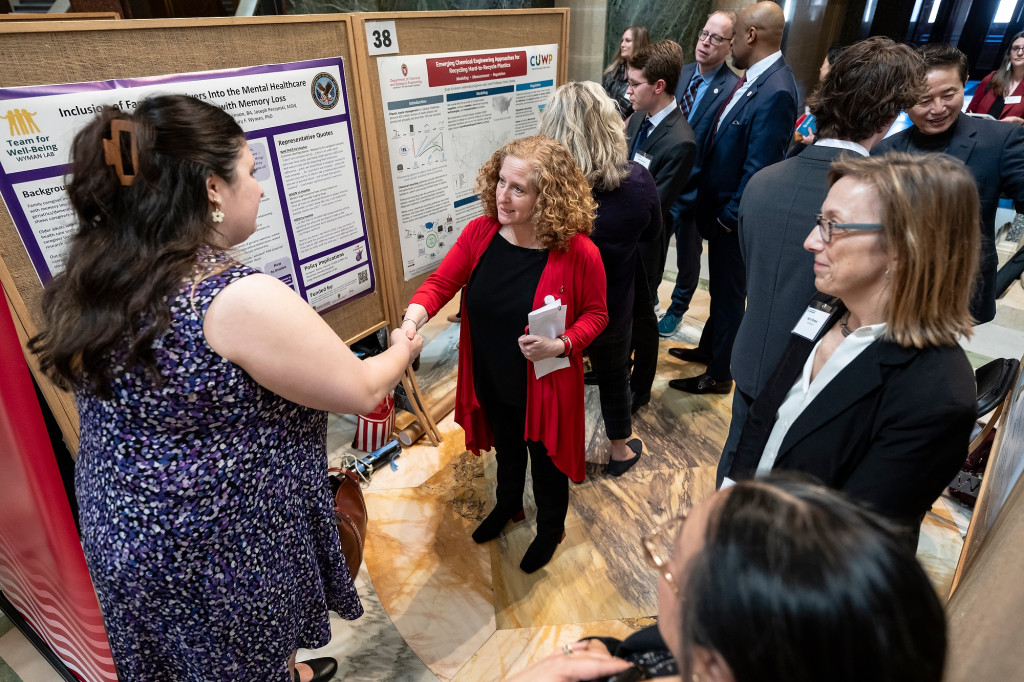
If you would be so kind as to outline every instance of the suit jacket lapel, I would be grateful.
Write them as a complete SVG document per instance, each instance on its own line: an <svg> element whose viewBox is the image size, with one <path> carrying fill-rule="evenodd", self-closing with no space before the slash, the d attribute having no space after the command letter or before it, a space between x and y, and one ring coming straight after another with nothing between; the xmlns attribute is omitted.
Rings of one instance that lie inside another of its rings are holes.
<svg viewBox="0 0 1024 682"><path fill-rule="evenodd" d="M721 106L720 102L715 103L719 98L728 75L727 71L729 67L724 62L710 83L695 110L693 117L695 121L703 117L705 113L712 105Z"/></svg>
<svg viewBox="0 0 1024 682"><path fill-rule="evenodd" d="M962 113L958 115L957 129L950 143L947 153L967 164L969 158L975 146L976 142L977 129L973 124L972 118Z"/></svg>
<svg viewBox="0 0 1024 682"><path fill-rule="evenodd" d="M786 64L784 57L780 57L748 87L741 97L723 117L719 124L718 131L708 130L709 143L707 148L708 152L715 144L720 136L719 134L725 126L731 125L746 105L756 97L759 85L763 84L776 71Z"/></svg>
<svg viewBox="0 0 1024 682"><path fill-rule="evenodd" d="M640 150L646 152L654 147L662 137L666 135L668 131L677 121L682 119L682 114L680 109L676 108L650 132L645 142L641 145Z"/></svg>
<svg viewBox="0 0 1024 682"><path fill-rule="evenodd" d="M865 349L824 388L788 430L781 446L777 462L784 461L787 454L800 440L838 417L866 395L879 387L883 380L881 366L906 363L919 352L912 348L904 348L892 342L879 339Z"/></svg>

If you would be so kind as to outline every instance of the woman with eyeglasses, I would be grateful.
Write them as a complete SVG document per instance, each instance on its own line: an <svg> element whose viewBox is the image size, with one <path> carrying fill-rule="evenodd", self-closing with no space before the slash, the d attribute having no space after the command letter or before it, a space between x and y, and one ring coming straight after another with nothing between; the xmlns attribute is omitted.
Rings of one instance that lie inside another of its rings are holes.
<svg viewBox="0 0 1024 682"><path fill-rule="evenodd" d="M868 505L904 526L908 547L915 548L920 521L963 462L976 415L976 391L973 371L958 341L971 333L972 320L968 308L979 250L977 189L974 180L963 164L947 156L893 153L880 157L844 158L832 164L831 189L803 246L814 255L816 296L792 333L787 347L766 386L750 408L727 479L738 480L781 470L802 471Z"/></svg>
<svg viewBox="0 0 1024 682"><path fill-rule="evenodd" d="M648 563L658 571L658 622L621 642L608 638L592 638L562 646L562 650L524 670L506 682L569 682L579 680L671 679L699 682L863 682L939 682L942 678L947 640L942 606L928 578L890 523L840 494L804 479L777 476L757 481L745 481L716 493L684 517L672 518L642 540Z"/></svg>
<svg viewBox="0 0 1024 682"><path fill-rule="evenodd" d="M633 110L629 97L626 92L629 84L626 72L629 58L640 50L646 48L650 43L648 31L644 26L629 26L624 32L621 39L619 52L603 73L602 80L602 86L608 95L615 103L620 117L624 120L630 116Z"/></svg>
<svg viewBox="0 0 1024 682"><path fill-rule="evenodd" d="M1013 36L1010 46L999 68L985 77L978 86L966 111L968 113L986 114L998 120L1024 125L1024 55L1024 32L1020 32Z"/></svg>

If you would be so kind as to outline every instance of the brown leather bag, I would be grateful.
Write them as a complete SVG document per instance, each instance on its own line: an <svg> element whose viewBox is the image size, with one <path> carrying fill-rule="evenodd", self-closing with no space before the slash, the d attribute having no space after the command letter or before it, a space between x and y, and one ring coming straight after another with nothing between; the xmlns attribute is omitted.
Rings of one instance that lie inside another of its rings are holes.
<svg viewBox="0 0 1024 682"><path fill-rule="evenodd" d="M367 510L357 474L348 469L336 476L331 476L332 487L335 487L335 517L339 532L341 546L350 574L354 580L362 562L365 536L367 524Z"/></svg>

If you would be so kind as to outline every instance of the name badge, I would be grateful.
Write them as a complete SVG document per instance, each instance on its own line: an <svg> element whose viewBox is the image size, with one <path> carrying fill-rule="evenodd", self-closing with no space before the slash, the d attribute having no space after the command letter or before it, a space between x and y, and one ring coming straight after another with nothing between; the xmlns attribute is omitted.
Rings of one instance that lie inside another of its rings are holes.
<svg viewBox="0 0 1024 682"><path fill-rule="evenodd" d="M820 332L827 323L830 317L829 312L809 306L797 324L791 332L798 335L815 342Z"/></svg>
<svg viewBox="0 0 1024 682"><path fill-rule="evenodd" d="M652 161L652 157L649 155L641 151L637 151L634 156L633 160L643 166L644 168L649 170L650 165Z"/></svg>
<svg viewBox="0 0 1024 682"><path fill-rule="evenodd" d="M1022 96L1009 96L1004 98L1004 104L1009 105L1021 104Z"/></svg>

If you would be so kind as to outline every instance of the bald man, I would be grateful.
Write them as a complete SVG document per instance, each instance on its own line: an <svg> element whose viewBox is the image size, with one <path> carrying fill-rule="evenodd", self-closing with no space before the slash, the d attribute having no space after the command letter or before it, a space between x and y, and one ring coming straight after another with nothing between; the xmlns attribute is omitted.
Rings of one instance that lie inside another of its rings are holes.
<svg viewBox="0 0 1024 682"><path fill-rule="evenodd" d="M761 169L784 159L798 112L795 79L780 50L785 21L781 6L765 1L746 7L737 18L731 52L734 66L747 71L718 113L703 143L704 152L695 213L697 228L708 243L710 313L697 349L684 349L675 356L685 361L707 364L707 372L695 377L669 381L672 388L696 394L727 393L733 388L730 361L733 343L743 315L746 290L745 271L737 236L738 206L745 187L752 175Z"/></svg>

